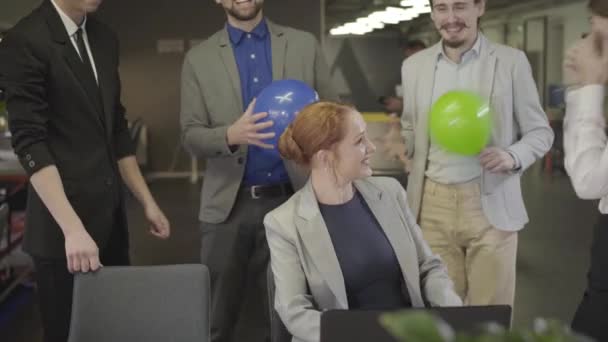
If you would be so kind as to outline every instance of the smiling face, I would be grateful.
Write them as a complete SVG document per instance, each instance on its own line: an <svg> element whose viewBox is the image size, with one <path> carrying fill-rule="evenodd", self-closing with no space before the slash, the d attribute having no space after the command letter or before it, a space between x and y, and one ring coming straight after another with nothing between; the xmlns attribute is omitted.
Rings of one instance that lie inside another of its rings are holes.
<svg viewBox="0 0 608 342"><path fill-rule="evenodd" d="M370 165L370 159L376 148L367 135L366 124L361 114L357 111L353 109L346 118L346 122L344 122L344 137L330 150L329 157L335 173L339 180L346 182L350 182L359 179L371 176L372 172Z"/></svg>
<svg viewBox="0 0 608 342"><path fill-rule="evenodd" d="M319 101L303 108L281 136L278 147L281 154L285 159L292 160L303 166L312 167L312 174L331 176L333 182L346 183L359 179L371 176L370 158L376 148L369 138L366 131L366 124L362 116L354 107L329 101Z"/></svg>
<svg viewBox="0 0 608 342"><path fill-rule="evenodd" d="M485 0L432 0L432 6L431 17L445 44L449 47L454 48L458 48L474 42L477 36L479 18L485 13Z"/></svg>
<svg viewBox="0 0 608 342"><path fill-rule="evenodd" d="M265 0L215 0L217 4L221 4L228 16L240 21L249 21L254 19L258 17L261 13L264 1Z"/></svg>

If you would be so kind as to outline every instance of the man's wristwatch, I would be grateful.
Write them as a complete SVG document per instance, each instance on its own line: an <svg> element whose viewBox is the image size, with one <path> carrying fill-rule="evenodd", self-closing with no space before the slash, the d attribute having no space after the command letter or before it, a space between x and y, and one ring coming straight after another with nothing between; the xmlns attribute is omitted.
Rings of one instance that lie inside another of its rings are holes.
<svg viewBox="0 0 608 342"><path fill-rule="evenodd" d="M511 151L507 151L511 156L514 161L514 167L510 170L516 172L520 170L521 170L521 164L518 157L512 152Z"/></svg>

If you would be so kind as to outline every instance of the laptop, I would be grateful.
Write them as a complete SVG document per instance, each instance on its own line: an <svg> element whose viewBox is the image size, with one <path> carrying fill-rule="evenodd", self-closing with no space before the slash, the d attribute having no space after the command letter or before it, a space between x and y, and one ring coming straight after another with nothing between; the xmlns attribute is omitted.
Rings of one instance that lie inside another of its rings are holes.
<svg viewBox="0 0 608 342"><path fill-rule="evenodd" d="M331 310L323 313L321 317L321 342L398 342L379 324L379 318L385 311ZM508 329L511 325L511 307L506 305L498 306L471 306L455 307L419 308L405 309L412 312L419 311L429 312L439 317L449 324L455 331L474 334L480 332L480 326L489 323L496 323Z"/></svg>

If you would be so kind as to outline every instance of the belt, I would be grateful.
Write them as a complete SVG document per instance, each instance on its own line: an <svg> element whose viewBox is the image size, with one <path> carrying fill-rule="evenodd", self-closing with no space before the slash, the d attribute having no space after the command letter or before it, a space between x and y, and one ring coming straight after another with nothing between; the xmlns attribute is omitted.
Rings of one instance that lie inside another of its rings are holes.
<svg viewBox="0 0 608 342"><path fill-rule="evenodd" d="M288 183L283 184L269 185L260 185L246 186L241 188L241 191L250 195L252 199L269 198L290 195L294 193L292 185Z"/></svg>

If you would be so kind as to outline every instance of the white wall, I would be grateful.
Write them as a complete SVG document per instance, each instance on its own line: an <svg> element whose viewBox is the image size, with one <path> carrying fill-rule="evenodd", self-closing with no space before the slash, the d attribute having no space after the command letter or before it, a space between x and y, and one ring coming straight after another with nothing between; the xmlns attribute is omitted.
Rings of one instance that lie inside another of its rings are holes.
<svg viewBox="0 0 608 342"><path fill-rule="evenodd" d="M502 24L508 26L507 44L520 49L524 48L523 25L526 20L543 17L547 17L546 48L546 70L546 81L541 97L549 97L548 86L563 84L562 66L565 50L576 42L589 28L588 18L589 14L586 5L587 1L579 1L572 4L541 10L523 12L510 14L508 18L503 19ZM545 42L537 40L543 36L530 30L535 28L529 25L527 51L543 51ZM500 26L500 19L495 23ZM542 84L542 81L538 80L537 84Z"/></svg>
<svg viewBox="0 0 608 342"><path fill-rule="evenodd" d="M564 40L563 38L564 48L570 47L576 40L580 39L581 35L589 30L589 13L586 6L586 0L575 4L559 7L548 11L547 15L553 18L559 18L563 20L564 26Z"/></svg>
<svg viewBox="0 0 608 342"><path fill-rule="evenodd" d="M484 34L489 40L500 43L504 43L506 31L506 28L502 25L493 25L491 26L487 26L483 28L483 32Z"/></svg>
<svg viewBox="0 0 608 342"><path fill-rule="evenodd" d="M547 85L558 84L562 82L562 68L566 45L565 38L565 19L562 17L557 17L555 18L550 18L548 23L547 42L547 64L546 68L547 76Z"/></svg>
<svg viewBox="0 0 608 342"><path fill-rule="evenodd" d="M563 58L564 51L578 40L584 32L587 32L589 27L588 19L589 15L586 5L586 1L581 1L576 3L561 6L548 9L528 12L515 13L511 14L509 18L504 18L502 22L508 26L508 35L507 44L518 48L523 48L523 31L522 26L525 20L544 16L548 17L547 38L547 84L553 84L561 82L562 78L561 66ZM528 45L533 47L542 44L542 42L529 42Z"/></svg>
<svg viewBox="0 0 608 342"><path fill-rule="evenodd" d="M518 19L514 19L508 20L511 22L522 22L527 19L542 16L546 16L553 22L559 20L563 22L564 29L563 46L567 47L573 44L576 40L580 38L581 34L587 31L589 27L588 19L589 13L586 7L587 1L580 1L575 3L556 7L539 11L517 13L512 16Z"/></svg>

